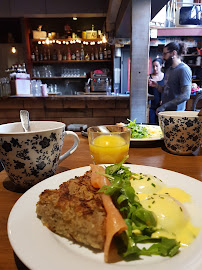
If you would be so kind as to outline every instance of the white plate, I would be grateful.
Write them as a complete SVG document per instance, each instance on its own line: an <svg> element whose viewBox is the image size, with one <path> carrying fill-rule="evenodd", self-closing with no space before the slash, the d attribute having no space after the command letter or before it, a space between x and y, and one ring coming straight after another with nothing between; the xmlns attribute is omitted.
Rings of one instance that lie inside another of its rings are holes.
<svg viewBox="0 0 202 270"><path fill-rule="evenodd" d="M146 127L146 128L158 133L160 133L159 135L154 137L140 138L131 138L130 141L133 142L151 142L156 141L163 140L163 134L162 134L160 126L156 125L151 125L140 124L138 125L142 127Z"/></svg>
<svg viewBox="0 0 202 270"><path fill-rule="evenodd" d="M144 257L140 260L129 262L124 261L113 264L108 264L104 263L104 253L94 253L90 250L55 234L46 228L37 217L35 212L36 204L39 199L39 194L45 189L55 189L62 183L73 177L83 175L90 167L83 167L58 174L41 182L33 187L21 196L12 209L8 221L8 234L10 242L15 252L22 262L28 267L33 270L64 270L68 269L79 270L83 269L92 270L124 269L149 270L153 269L158 270L167 270L171 269L186 270L202 270L202 251L201 247L202 239L202 231L190 246L184 249L177 255L171 258L158 256ZM125 165L135 172L149 173L156 176L163 180L169 186L175 186L181 188L187 192L192 196L193 202L188 208L190 214L194 225L202 227L202 215L200 209L202 202L201 189L202 191L202 183L196 179L171 171L148 166L130 165Z"/></svg>

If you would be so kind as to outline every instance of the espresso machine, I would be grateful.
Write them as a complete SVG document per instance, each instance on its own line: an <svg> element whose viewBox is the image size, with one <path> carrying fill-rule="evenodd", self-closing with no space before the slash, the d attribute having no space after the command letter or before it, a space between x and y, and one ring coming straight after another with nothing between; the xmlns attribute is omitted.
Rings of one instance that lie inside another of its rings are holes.
<svg viewBox="0 0 202 270"><path fill-rule="evenodd" d="M111 84L112 82L110 73L108 69L104 69L106 70L96 70L92 72L91 73L91 92L108 92L110 91L111 93Z"/></svg>

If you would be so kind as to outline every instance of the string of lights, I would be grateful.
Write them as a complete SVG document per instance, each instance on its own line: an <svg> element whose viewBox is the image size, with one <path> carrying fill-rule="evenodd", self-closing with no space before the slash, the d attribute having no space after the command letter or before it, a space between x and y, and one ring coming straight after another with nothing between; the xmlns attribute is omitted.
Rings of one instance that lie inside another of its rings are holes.
<svg viewBox="0 0 202 270"><path fill-rule="evenodd" d="M93 41L87 41L79 39L64 40L56 39L52 39L46 38L46 40L39 40L38 43L39 45L43 44L41 45L46 45L55 44L62 45L60 44L65 45L66 43L66 45L78 43L82 43L84 45L95 45L96 43L99 44L107 43L107 40L105 36L103 36L102 40L96 41L97 42Z"/></svg>

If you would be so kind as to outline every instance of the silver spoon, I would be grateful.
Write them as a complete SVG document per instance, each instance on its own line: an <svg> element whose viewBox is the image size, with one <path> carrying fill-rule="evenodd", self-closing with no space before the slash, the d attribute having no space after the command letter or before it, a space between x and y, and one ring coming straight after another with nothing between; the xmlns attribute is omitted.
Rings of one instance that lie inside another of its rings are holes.
<svg viewBox="0 0 202 270"><path fill-rule="evenodd" d="M25 132L28 132L30 130L29 121L29 112L26 110L20 110L20 117L22 125L23 128Z"/></svg>

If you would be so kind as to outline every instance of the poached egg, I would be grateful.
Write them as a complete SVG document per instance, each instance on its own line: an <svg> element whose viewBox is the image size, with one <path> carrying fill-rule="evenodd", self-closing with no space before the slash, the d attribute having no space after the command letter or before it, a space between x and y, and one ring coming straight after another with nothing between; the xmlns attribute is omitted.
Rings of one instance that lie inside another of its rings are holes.
<svg viewBox="0 0 202 270"><path fill-rule="evenodd" d="M131 185L134 189L141 203L144 208L153 212L157 222L156 231L150 237L155 238L166 237L172 239L176 239L176 241L180 242L181 246L188 246L195 238L199 234L200 228L193 226L191 222L190 217L186 209L185 202L190 204L191 200L191 196L183 190L176 187L168 187L157 177L140 173L133 176L130 181Z"/></svg>

